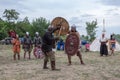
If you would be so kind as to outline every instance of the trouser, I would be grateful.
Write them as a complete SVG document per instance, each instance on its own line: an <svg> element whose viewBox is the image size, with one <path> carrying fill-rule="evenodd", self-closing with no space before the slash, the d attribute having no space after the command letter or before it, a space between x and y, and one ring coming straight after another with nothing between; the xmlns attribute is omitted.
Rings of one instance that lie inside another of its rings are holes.
<svg viewBox="0 0 120 80"><path fill-rule="evenodd" d="M49 51L51 52L46 52L45 55L44 63L43 68L46 69L47 67L47 63L49 60L50 58L51 66L52 70L56 69L55 66L55 52L53 51Z"/></svg>
<svg viewBox="0 0 120 80"><path fill-rule="evenodd" d="M84 63L82 59L82 56L79 50L78 49L77 56L79 57L81 64L85 64ZM71 64L71 55L68 55L68 60L70 66Z"/></svg>
<svg viewBox="0 0 120 80"><path fill-rule="evenodd" d="M14 53L13 57L15 61L16 59L16 53L18 57L18 60L20 60L20 53L18 53L14 52Z"/></svg>
<svg viewBox="0 0 120 80"><path fill-rule="evenodd" d="M47 52L45 53L45 57L44 61L48 61L50 58L50 61L55 61L55 52L53 51L49 51L51 52Z"/></svg>

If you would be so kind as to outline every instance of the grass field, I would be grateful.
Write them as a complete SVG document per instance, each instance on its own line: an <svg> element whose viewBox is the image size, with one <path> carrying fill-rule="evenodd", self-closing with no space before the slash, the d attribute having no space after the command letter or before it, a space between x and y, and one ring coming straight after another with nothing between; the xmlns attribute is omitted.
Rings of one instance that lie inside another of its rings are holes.
<svg viewBox="0 0 120 80"><path fill-rule="evenodd" d="M120 80L120 52L116 52L114 56L104 57L100 57L98 52L90 52L84 53L86 52L82 52L83 58L84 61L86 65L81 65L79 60L77 56L73 56L72 59L72 64L71 66L67 66L67 57L65 53L64 55L64 52L57 51L56 54L56 67L61 69L61 71L51 71L51 69L45 70L42 69L43 63L43 59L35 59L32 53L32 59L30 60L26 59L25 61L23 58L23 51L21 51L21 60L18 60L14 61L12 55L13 57L13 54L11 48L13 46L10 46L0 45L0 80ZM50 68L50 63L48 63L48 67Z"/></svg>

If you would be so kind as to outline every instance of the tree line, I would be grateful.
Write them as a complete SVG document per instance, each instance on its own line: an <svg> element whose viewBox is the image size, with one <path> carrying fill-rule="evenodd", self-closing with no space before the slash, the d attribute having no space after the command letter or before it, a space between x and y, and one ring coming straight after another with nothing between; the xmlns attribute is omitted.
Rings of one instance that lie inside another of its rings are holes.
<svg viewBox="0 0 120 80"><path fill-rule="evenodd" d="M19 19L20 12L19 14L15 9L12 9L8 10L10 9L5 9L3 13L2 18L0 18L0 40L1 40L8 36L8 32L11 30L15 30L20 37L23 37L24 36L26 31L28 31L32 37L34 36L35 32L39 32L40 36L44 36L43 35L50 24L50 21L45 18L41 17L37 18L32 20L32 22L30 22L28 17L27 16L22 20ZM82 36L81 35L82 39L92 42L96 37L95 38L96 34L96 29L98 28L97 25L97 20L93 20L92 22L86 22L86 28L87 36L83 35ZM116 37L120 42L120 37L119 39L120 35L118 34L117 33Z"/></svg>
<svg viewBox="0 0 120 80"><path fill-rule="evenodd" d="M41 36L43 35L45 31L48 27L50 23L51 22L46 19L42 17L38 18L32 20L32 22L29 21L28 17L26 17L22 20L19 20L19 17L20 13L19 13L14 9L9 9L11 10L5 9L5 12L4 10L2 18L0 18L0 40L3 39L8 36L8 32L11 30L15 30L17 34L21 37L22 37L24 36L26 31L28 31L32 37L34 36L35 32L39 32L40 36Z"/></svg>

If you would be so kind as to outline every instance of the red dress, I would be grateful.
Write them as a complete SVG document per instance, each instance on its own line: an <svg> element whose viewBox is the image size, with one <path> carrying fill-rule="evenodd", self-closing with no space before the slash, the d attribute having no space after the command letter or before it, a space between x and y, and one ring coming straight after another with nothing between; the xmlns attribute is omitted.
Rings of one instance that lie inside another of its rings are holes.
<svg viewBox="0 0 120 80"><path fill-rule="evenodd" d="M13 48L13 52L16 53L20 53L20 44L21 44L19 40L18 39L14 39L12 40Z"/></svg>

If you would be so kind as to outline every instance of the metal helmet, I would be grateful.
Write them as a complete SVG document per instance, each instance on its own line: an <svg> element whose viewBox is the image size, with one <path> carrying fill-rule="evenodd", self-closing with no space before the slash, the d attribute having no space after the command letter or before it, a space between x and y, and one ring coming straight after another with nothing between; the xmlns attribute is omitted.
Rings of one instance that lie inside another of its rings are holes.
<svg viewBox="0 0 120 80"><path fill-rule="evenodd" d="M75 31L76 33L76 26L74 25L71 26L71 31Z"/></svg>
<svg viewBox="0 0 120 80"><path fill-rule="evenodd" d="M29 32L26 32L26 35L29 35Z"/></svg>
<svg viewBox="0 0 120 80"><path fill-rule="evenodd" d="M51 25L48 26L48 31L52 31L53 30L53 26Z"/></svg>
<svg viewBox="0 0 120 80"><path fill-rule="evenodd" d="M39 32L35 32L36 35L39 35Z"/></svg>
<svg viewBox="0 0 120 80"><path fill-rule="evenodd" d="M74 23L71 27L72 30L73 28L76 29L76 27Z"/></svg>

